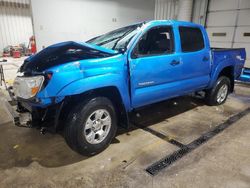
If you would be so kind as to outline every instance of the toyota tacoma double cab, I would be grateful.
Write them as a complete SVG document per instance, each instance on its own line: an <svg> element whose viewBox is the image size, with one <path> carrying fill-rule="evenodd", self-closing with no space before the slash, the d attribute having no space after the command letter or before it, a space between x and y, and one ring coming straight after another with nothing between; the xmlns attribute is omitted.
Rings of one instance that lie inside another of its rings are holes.
<svg viewBox="0 0 250 188"><path fill-rule="evenodd" d="M143 106L176 97L202 91L205 93L205 100L208 105L219 105L225 102L229 93L234 91L234 80L240 77L246 58L245 49L220 49L210 48L208 36L203 26L194 23L171 20L155 20L136 24L124 27L94 38L86 42L65 42L53 45L26 59L20 68L13 85L13 91L17 106L13 120L17 126L35 127L41 130L47 130L53 132L63 131L66 142L74 150L83 155L94 155L104 150L111 142L115 135L118 126L128 127L129 123L129 115L133 110Z"/></svg>

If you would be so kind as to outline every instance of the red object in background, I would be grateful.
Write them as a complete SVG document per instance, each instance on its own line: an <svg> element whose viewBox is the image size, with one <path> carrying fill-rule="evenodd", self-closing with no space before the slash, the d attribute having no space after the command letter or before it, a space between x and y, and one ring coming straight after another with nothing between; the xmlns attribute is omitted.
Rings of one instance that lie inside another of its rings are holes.
<svg viewBox="0 0 250 188"><path fill-rule="evenodd" d="M13 57L16 58L20 58L21 56L21 52L19 50L15 50L11 53L13 53Z"/></svg>
<svg viewBox="0 0 250 188"><path fill-rule="evenodd" d="M37 52L35 38L35 36L31 36L33 37L30 37L30 41L31 53L34 54Z"/></svg>
<svg viewBox="0 0 250 188"><path fill-rule="evenodd" d="M3 53L3 57L10 57L10 53Z"/></svg>

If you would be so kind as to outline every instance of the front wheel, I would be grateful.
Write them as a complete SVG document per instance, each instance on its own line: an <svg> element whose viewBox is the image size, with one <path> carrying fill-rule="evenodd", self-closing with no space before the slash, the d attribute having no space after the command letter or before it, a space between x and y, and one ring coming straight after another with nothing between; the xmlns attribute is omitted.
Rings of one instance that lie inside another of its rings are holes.
<svg viewBox="0 0 250 188"><path fill-rule="evenodd" d="M73 109L71 113L69 114L67 123L65 129L65 139L69 146L74 150L83 155L89 156L94 155L102 151L107 147L108 147L114 137L116 133L117 127L116 113L113 105L111 101L104 97L97 97L92 99L84 101Z"/></svg>
<svg viewBox="0 0 250 188"><path fill-rule="evenodd" d="M228 77L222 76L221 76L216 82L214 87L211 89L206 91L206 95L205 99L207 104L210 105L219 105L225 103L226 100L230 90L230 79Z"/></svg>

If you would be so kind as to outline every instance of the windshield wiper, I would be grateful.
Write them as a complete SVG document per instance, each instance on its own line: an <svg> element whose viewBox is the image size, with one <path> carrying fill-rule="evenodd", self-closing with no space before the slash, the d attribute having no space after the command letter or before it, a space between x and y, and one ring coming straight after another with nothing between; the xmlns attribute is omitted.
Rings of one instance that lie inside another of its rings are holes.
<svg viewBox="0 0 250 188"><path fill-rule="evenodd" d="M114 49L119 41L123 38L125 37L123 36L125 36L134 30L130 30L126 32L122 35L118 37L115 37L103 42L96 44L102 46L103 45L111 42L115 40L117 40L113 46L112 49Z"/></svg>
<svg viewBox="0 0 250 188"><path fill-rule="evenodd" d="M135 30L130 30L125 33L120 37L119 38L115 43L112 48L114 50L119 41L123 38L130 33L134 31Z"/></svg>
<svg viewBox="0 0 250 188"><path fill-rule="evenodd" d="M119 37L112 38L106 41L99 43L95 44L101 46L108 43L118 39L121 37L123 36L121 36Z"/></svg>

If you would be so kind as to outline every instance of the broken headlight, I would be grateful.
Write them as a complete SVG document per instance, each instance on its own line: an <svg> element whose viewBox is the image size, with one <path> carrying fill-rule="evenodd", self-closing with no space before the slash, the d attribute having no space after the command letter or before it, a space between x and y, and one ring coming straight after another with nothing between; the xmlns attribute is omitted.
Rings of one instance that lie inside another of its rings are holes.
<svg viewBox="0 0 250 188"><path fill-rule="evenodd" d="M13 88L15 96L18 97L22 98L27 99L34 97L40 90L44 81L44 76L34 76L32 77L16 77L15 82L14 80Z"/></svg>

